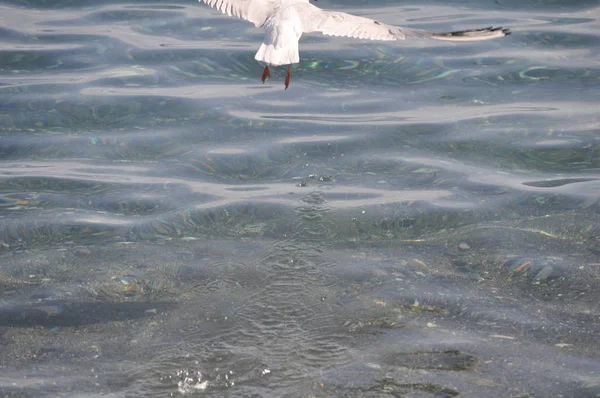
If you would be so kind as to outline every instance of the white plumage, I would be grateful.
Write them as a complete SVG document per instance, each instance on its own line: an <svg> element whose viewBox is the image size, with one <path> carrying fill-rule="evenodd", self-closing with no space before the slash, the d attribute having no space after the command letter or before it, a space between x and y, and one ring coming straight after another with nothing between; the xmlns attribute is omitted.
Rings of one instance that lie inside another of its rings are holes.
<svg viewBox="0 0 600 398"><path fill-rule="evenodd" d="M367 18L356 16L342 12L320 9L306 0L198 0L226 14L250 21L256 26L265 28L264 40L255 56L256 60L267 64L263 76L263 81L270 76L269 66L289 65L299 62L299 40L303 33L320 32L326 35L375 40L403 40L410 37L452 41L472 41L487 40L506 36L511 32L507 29L489 27L481 29L459 31L443 33L436 33L423 30L397 27ZM286 78L286 89L289 83L290 67Z"/></svg>
<svg viewBox="0 0 600 398"><path fill-rule="evenodd" d="M304 26L299 8L292 6L277 9L277 13L272 16L268 17L262 25L265 30L265 36L261 45L255 57L259 61L275 66L291 64L299 62L299 40L304 32Z"/></svg>

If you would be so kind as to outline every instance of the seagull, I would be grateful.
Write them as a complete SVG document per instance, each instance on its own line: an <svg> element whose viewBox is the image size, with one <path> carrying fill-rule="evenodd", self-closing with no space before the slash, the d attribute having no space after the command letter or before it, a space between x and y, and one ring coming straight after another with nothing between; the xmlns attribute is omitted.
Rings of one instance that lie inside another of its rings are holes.
<svg viewBox="0 0 600 398"><path fill-rule="evenodd" d="M246 20L265 30L265 37L254 59L266 64L262 76L262 82L271 77L269 66L288 65L285 81L285 90L289 87L291 76L291 64L299 63L299 40L304 33L319 32L325 35L387 41L404 40L408 38L420 38L459 42L488 40L510 35L510 30L499 27L491 27L441 33L436 33L418 29L405 28L393 26L371 19L337 11L321 9L310 3L310 0L198 0L226 14Z"/></svg>

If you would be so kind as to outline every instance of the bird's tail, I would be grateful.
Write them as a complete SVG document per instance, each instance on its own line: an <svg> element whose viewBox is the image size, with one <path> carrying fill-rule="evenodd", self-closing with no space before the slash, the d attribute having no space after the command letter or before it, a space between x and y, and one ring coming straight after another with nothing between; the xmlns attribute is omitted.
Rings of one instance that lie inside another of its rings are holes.
<svg viewBox="0 0 600 398"><path fill-rule="evenodd" d="M268 44L263 42L255 56L256 60L275 66L293 64L299 62L299 58L298 39L290 41L284 45L275 46L272 42Z"/></svg>
<svg viewBox="0 0 600 398"><path fill-rule="evenodd" d="M418 31L417 35L419 36L437 40L452 41L477 41L488 40L503 37L511 34L510 30L502 27L494 27L490 26L485 28L468 30L450 32L438 33L422 31Z"/></svg>

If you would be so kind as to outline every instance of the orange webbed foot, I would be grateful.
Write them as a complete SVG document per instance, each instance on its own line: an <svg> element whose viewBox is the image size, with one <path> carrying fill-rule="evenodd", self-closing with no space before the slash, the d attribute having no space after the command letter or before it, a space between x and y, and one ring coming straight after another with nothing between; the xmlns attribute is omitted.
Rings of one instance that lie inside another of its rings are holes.
<svg viewBox="0 0 600 398"><path fill-rule="evenodd" d="M288 68L284 83L285 83L285 89L286 91L289 86L291 78L291 65L288 65Z"/></svg>
<svg viewBox="0 0 600 398"><path fill-rule="evenodd" d="M264 69L261 80L262 80L263 84L264 84L266 79L271 77L270 72L269 66L267 64Z"/></svg>

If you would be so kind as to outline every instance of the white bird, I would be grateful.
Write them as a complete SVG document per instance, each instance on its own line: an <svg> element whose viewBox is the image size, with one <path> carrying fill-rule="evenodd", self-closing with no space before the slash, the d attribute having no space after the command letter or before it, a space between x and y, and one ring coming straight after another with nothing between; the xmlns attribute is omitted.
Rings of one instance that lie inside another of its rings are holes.
<svg viewBox="0 0 600 398"><path fill-rule="evenodd" d="M269 66L289 65L285 80L285 90L289 86L291 75L291 64L299 63L299 40L304 33L320 32L326 35L351 37L352 38L389 41L404 40L410 37L452 41L475 41L499 38L510 34L509 29L489 27L478 29L439 33L430 32L425 30L396 27L371 19L331 10L320 9L306 0L199 0L225 14L244 19L265 30L265 37L254 59L266 64L262 76L263 84L270 75Z"/></svg>

